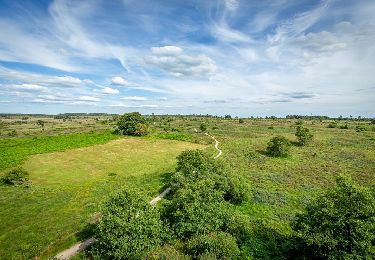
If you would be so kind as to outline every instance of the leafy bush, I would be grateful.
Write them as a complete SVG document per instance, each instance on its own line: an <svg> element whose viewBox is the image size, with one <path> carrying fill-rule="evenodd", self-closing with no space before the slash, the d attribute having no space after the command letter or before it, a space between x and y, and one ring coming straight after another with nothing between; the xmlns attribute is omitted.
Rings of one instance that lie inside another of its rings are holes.
<svg viewBox="0 0 375 260"><path fill-rule="evenodd" d="M8 136L12 137L16 137L18 135L17 131L13 129L12 131L8 132Z"/></svg>
<svg viewBox="0 0 375 260"><path fill-rule="evenodd" d="M22 185L28 183L29 179L29 175L28 172L20 168L16 168L7 172L1 179L1 183L9 185Z"/></svg>
<svg viewBox="0 0 375 260"><path fill-rule="evenodd" d="M237 245L234 237L229 234L224 232L219 231L217 232L213 232L208 234L204 234L196 236L189 240L186 246L186 250L189 254L195 258L200 259L235 259L239 257L240 251Z"/></svg>
<svg viewBox="0 0 375 260"><path fill-rule="evenodd" d="M327 128L336 128L337 127L337 123L336 122L332 122L328 124Z"/></svg>
<svg viewBox="0 0 375 260"><path fill-rule="evenodd" d="M177 248L171 245L164 245L162 246L157 248L149 253L146 258L148 260L154 260L158 259L159 260L165 260L169 259L174 260L188 260L192 258L188 256L179 251Z"/></svg>
<svg viewBox="0 0 375 260"><path fill-rule="evenodd" d="M311 134L308 128L305 128L301 126L297 126L295 136L297 137L299 145L305 145L312 140L313 136L313 134Z"/></svg>
<svg viewBox="0 0 375 260"><path fill-rule="evenodd" d="M299 215L292 226L296 233L297 239L301 241L300 253L309 256L310 258L337 259L370 259L375 257L374 251L375 231L375 195L373 190L355 185L349 177L337 177L337 187L331 190L306 207L305 213Z"/></svg>
<svg viewBox="0 0 375 260"><path fill-rule="evenodd" d="M160 244L164 235L164 229L158 211L152 207L148 202L140 198L139 194L133 192L123 191L117 194L108 200L101 209L102 219L97 228L96 233L96 237L98 241L94 246L92 253L93 257L97 259L139 259L144 257L152 250Z"/></svg>
<svg viewBox="0 0 375 260"><path fill-rule="evenodd" d="M348 125L346 124L344 125L339 126L340 129L349 129Z"/></svg>
<svg viewBox="0 0 375 260"><path fill-rule="evenodd" d="M290 147L290 143L285 137L281 136L277 136L275 137L274 137L269 141L267 149L267 153L271 156L276 157L287 157L289 153Z"/></svg>
<svg viewBox="0 0 375 260"><path fill-rule="evenodd" d="M125 135L142 136L147 135L148 131L148 127L146 123L146 119L139 113L137 112L134 112L130 113L126 113L120 117L117 123L118 128L120 132L121 132Z"/></svg>
<svg viewBox="0 0 375 260"><path fill-rule="evenodd" d="M200 129L203 133L204 132L207 130L207 124L205 123L201 123L200 125Z"/></svg>
<svg viewBox="0 0 375 260"><path fill-rule="evenodd" d="M249 217L241 214L235 213L228 215L228 217L225 222L225 224L224 231L230 234L234 237L235 237L238 244L238 245L242 245L249 241L250 239L253 235L253 228L250 222Z"/></svg>
<svg viewBox="0 0 375 260"><path fill-rule="evenodd" d="M218 165L215 160L206 154L201 150L188 150L183 152L177 156L177 164L176 171L184 173L186 175L193 175L202 174L207 171L212 172L219 171L220 167Z"/></svg>
<svg viewBox="0 0 375 260"><path fill-rule="evenodd" d="M224 199L234 204L239 204L248 199L248 196L250 192L250 189L246 182L241 179L240 177L234 176L228 176L228 188L225 190Z"/></svg>
<svg viewBox="0 0 375 260"><path fill-rule="evenodd" d="M175 235L179 238L188 238L195 235L208 233L219 229L223 225L225 217L226 209L223 198L223 193L214 189L214 182L210 180L201 180L195 183L190 183L183 188L179 189L174 193L173 198L165 208L163 215L163 218L167 220Z"/></svg>
<svg viewBox="0 0 375 260"><path fill-rule="evenodd" d="M239 121L240 125L241 124L245 122L244 119L240 118Z"/></svg>

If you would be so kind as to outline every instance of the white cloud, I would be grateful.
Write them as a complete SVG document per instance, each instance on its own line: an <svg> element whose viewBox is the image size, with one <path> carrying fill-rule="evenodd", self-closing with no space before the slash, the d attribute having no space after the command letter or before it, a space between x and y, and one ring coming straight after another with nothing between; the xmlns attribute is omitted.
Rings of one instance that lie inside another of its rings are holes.
<svg viewBox="0 0 375 260"><path fill-rule="evenodd" d="M119 76L116 76L111 79L111 83L115 85L128 86L131 84L126 80L123 78Z"/></svg>
<svg viewBox="0 0 375 260"><path fill-rule="evenodd" d="M120 98L123 100L132 101L147 101L147 98L142 96L126 96L128 97L124 97Z"/></svg>
<svg viewBox="0 0 375 260"><path fill-rule="evenodd" d="M163 47L159 47L157 50L155 56L155 49L152 48L151 50L154 55L147 58L146 61L148 63L156 66L172 75L177 76L208 76L214 74L217 68L215 62L211 59L205 55L195 55L195 56L183 54L182 49L178 47L172 46L167 46ZM167 47L167 49L162 49Z"/></svg>
<svg viewBox="0 0 375 260"><path fill-rule="evenodd" d="M175 56L181 54L183 50L179 47L175 46L165 46L161 47L152 47L151 50L152 53L157 56Z"/></svg>
<svg viewBox="0 0 375 260"><path fill-rule="evenodd" d="M105 94L118 94L119 92L119 90L108 87L106 87L102 89L101 92Z"/></svg>
<svg viewBox="0 0 375 260"><path fill-rule="evenodd" d="M99 102L100 100L99 98L90 96L83 96L78 99L81 101L95 102Z"/></svg>
<svg viewBox="0 0 375 260"><path fill-rule="evenodd" d="M41 85L31 84L22 84L18 85L13 85L12 88L19 90L28 91L45 92L49 92L49 89L47 87L39 86Z"/></svg>

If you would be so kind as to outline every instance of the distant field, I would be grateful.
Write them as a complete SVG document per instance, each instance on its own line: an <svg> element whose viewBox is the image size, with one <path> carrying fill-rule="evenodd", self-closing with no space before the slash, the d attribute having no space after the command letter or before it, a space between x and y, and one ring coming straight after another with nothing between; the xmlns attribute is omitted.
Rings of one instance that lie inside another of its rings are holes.
<svg viewBox="0 0 375 260"><path fill-rule="evenodd" d="M176 157L182 150L206 147L198 144L167 140L132 138L126 138L109 142L105 144L57 152L33 155L28 157L23 164L24 168L30 172L30 178L33 183L31 188L0 186L0 259L26 259L40 255L46 258L82 238L78 232L87 225L93 213L97 211L98 204L121 187L136 187L149 198L155 196L163 185L162 177L174 170Z"/></svg>

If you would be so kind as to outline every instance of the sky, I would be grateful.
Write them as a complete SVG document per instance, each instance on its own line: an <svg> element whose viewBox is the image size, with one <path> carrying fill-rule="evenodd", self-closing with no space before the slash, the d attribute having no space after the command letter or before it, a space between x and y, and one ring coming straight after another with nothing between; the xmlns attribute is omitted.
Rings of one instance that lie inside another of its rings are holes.
<svg viewBox="0 0 375 260"><path fill-rule="evenodd" d="M36 1L20 0L0 0L0 113L35 113L54 114L70 112L93 112L122 113L136 111L146 114L201 114L245 116L284 116L289 114L375 117L375 0L148 0L80 0L40 0Z"/></svg>

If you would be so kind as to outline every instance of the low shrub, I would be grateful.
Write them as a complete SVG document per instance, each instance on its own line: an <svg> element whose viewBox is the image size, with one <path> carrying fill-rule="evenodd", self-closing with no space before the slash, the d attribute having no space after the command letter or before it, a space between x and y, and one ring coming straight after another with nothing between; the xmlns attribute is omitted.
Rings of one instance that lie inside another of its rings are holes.
<svg viewBox="0 0 375 260"><path fill-rule="evenodd" d="M328 128L336 128L337 127L337 123L336 122L332 122L328 124L327 127Z"/></svg>
<svg viewBox="0 0 375 260"><path fill-rule="evenodd" d="M365 127L361 125L357 125L355 129L357 133L358 132L366 131L366 128Z"/></svg>
<svg viewBox="0 0 375 260"><path fill-rule="evenodd" d="M277 136L275 137L274 137L269 141L267 149L267 153L271 156L276 157L287 157L289 154L291 144L290 143L285 137L281 136Z"/></svg>
<svg viewBox="0 0 375 260"><path fill-rule="evenodd" d="M207 130L207 124L205 123L201 123L200 125L200 129L203 133L204 132Z"/></svg>
<svg viewBox="0 0 375 260"><path fill-rule="evenodd" d="M348 125L346 124L344 125L340 125L339 128L342 129L349 129Z"/></svg>
<svg viewBox="0 0 375 260"><path fill-rule="evenodd" d="M196 236L187 242L186 247L186 252L194 258L197 259L236 259L240 256L240 251L237 245L235 238L229 234L221 231L213 232L208 234L204 234Z"/></svg>
<svg viewBox="0 0 375 260"><path fill-rule="evenodd" d="M29 181L29 176L28 172L20 168L16 168L6 172L6 174L1 178L1 182L4 184L9 185L20 185L27 184Z"/></svg>
<svg viewBox="0 0 375 260"><path fill-rule="evenodd" d="M296 136L298 140L298 144L301 145L305 145L312 140L313 136L313 134L311 134L309 129L301 126L298 126L296 129L296 131L295 136Z"/></svg>
<svg viewBox="0 0 375 260"><path fill-rule="evenodd" d="M168 259L183 260L189 260L192 258L184 254L179 250L175 247L167 244L159 247L152 251L147 255L145 259L148 260L164 260Z"/></svg>

